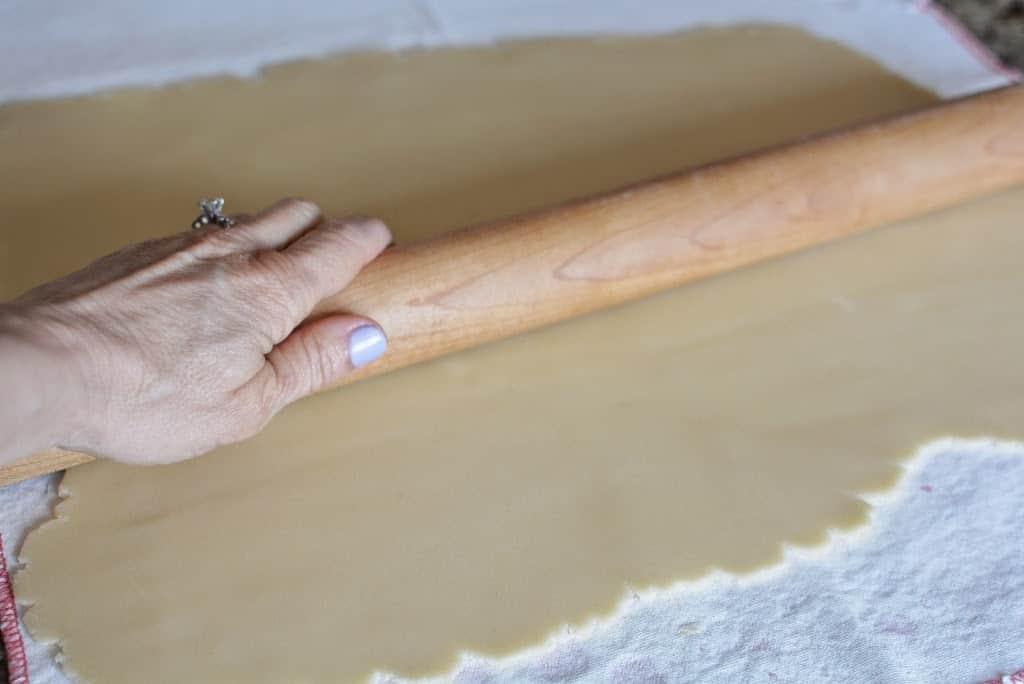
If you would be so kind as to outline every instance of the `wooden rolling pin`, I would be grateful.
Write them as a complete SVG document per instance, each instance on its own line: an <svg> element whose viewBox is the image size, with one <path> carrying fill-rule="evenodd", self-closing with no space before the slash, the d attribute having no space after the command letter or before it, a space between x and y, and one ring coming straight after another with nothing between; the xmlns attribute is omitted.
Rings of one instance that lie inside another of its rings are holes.
<svg viewBox="0 0 1024 684"><path fill-rule="evenodd" d="M389 334L389 350L382 359L350 375L348 383L654 293L665 289L949 205L1024 182L1024 86L1011 86L916 112L687 171L628 188L390 250L368 266L344 292L320 304L317 313L339 310L373 317ZM0 485L89 461L88 455L57 449L38 454L0 469Z"/></svg>

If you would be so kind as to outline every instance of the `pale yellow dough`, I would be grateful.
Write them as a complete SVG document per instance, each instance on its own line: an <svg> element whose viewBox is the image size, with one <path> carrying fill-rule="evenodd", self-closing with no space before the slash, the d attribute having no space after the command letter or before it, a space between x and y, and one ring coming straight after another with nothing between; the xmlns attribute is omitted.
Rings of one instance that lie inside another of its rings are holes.
<svg viewBox="0 0 1024 684"><path fill-rule="evenodd" d="M68 472L60 519L30 536L16 592L35 604L26 617L34 635L61 640L69 669L94 682L339 682L363 679L377 668L415 675L442 672L463 648L496 655L539 642L562 625L609 613L630 587L662 586L718 568L742 572L779 560L782 543L820 544L829 530L863 523L867 507L857 493L891 485L915 447L940 435L1021 437L1024 431L1023 191L1017 191L672 292L639 303L336 391L292 407L259 438L190 463L149 469L98 463ZM272 69L257 81L226 80L0 108L0 222L3 238L2 294L10 295L133 240L187 227L199 196L223 192L233 211L257 209L282 194L305 194L335 213L358 211L383 215L403 240L608 188L813 132L923 105L933 98L853 53L786 28L747 28L656 38L537 41L465 50L361 55Z"/></svg>

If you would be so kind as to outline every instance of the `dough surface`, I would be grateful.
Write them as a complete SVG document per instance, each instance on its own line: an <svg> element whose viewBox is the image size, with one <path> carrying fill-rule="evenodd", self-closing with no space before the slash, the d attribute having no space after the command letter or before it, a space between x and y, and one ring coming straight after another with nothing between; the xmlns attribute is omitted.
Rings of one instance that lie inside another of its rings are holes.
<svg viewBox="0 0 1024 684"><path fill-rule="evenodd" d="M413 675L443 672L463 649L495 654L538 643L557 628L609 613L630 587L661 586L717 568L743 572L779 560L782 543L819 545L830 530L862 524L868 509L857 493L892 485L914 447L940 435L1021 437L1024 392L1022 270L1024 191L1015 191L316 397L286 410L260 437L190 463L137 469L99 462L69 471L58 518L29 537L16 587L33 634L61 640L67 668L92 682L357 682L378 669ZM404 241L580 195L811 133L923 105L933 98L845 49L785 28L757 27L653 38L530 41L485 48L360 55L275 68L256 81L223 80L0 108L0 227L4 246L0 293L7 297L131 241L188 227L197 197L223 192L234 212L256 208L285 193L309 196L331 213L378 213Z"/></svg>

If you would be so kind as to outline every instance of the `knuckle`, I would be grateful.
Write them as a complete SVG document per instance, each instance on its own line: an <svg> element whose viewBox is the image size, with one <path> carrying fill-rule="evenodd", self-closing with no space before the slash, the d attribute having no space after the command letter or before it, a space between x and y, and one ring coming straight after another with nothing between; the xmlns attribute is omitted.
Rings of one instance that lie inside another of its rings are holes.
<svg viewBox="0 0 1024 684"><path fill-rule="evenodd" d="M269 336L274 344L284 339L315 302L310 303L309 285L300 278L286 256L276 252L270 251L257 253L233 255L220 262L234 284L236 296L261 326L261 332Z"/></svg>
<svg viewBox="0 0 1024 684"><path fill-rule="evenodd" d="M378 219L365 217L348 217L334 221L333 226L336 230L336 238L341 248L355 260L363 264L369 263L391 240L391 235L385 224Z"/></svg>
<svg viewBox="0 0 1024 684"><path fill-rule="evenodd" d="M385 237L390 240L392 236L389 228L383 220L377 217L369 216L359 216L358 219L364 226L366 230L378 236Z"/></svg>
<svg viewBox="0 0 1024 684"><path fill-rule="evenodd" d="M276 382L272 392L268 392L266 399L266 405L276 410L306 393L305 380L299 366L292 364L287 364L277 370Z"/></svg>
<svg viewBox="0 0 1024 684"><path fill-rule="evenodd" d="M313 330L306 330L293 341L294 346L278 366L274 401L280 406L327 387L341 372L344 361L344 357L330 340Z"/></svg>
<svg viewBox="0 0 1024 684"><path fill-rule="evenodd" d="M362 261L368 257L369 249L359 234L352 229L351 225L346 224L341 226L340 230L336 231L332 238L339 250L354 260Z"/></svg>
<svg viewBox="0 0 1024 684"><path fill-rule="evenodd" d="M386 245L392 241L392 235L390 230L384 221L376 217L361 215L351 217L351 221L357 228L360 233L367 238L367 240L376 244Z"/></svg>
<svg viewBox="0 0 1024 684"><path fill-rule="evenodd" d="M305 350L305 371L307 380L306 386L310 391L326 386L335 374L336 366L336 360L333 351L333 345L329 344L323 337L314 331L302 336L302 343Z"/></svg>
<svg viewBox="0 0 1024 684"><path fill-rule="evenodd" d="M249 255L247 273L259 297L267 296L285 302L290 302L297 294L301 294L303 279L299 277L290 259L281 253L273 251L267 251Z"/></svg>
<svg viewBox="0 0 1024 684"><path fill-rule="evenodd" d="M278 208L297 221L310 221L320 215L320 208L314 203L304 199L295 197L288 197L278 202Z"/></svg>

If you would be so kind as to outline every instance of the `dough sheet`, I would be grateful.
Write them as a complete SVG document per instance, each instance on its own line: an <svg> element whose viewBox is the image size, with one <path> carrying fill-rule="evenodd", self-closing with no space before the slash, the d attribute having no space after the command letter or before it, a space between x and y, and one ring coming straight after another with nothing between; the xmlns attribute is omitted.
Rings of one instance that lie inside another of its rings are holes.
<svg viewBox="0 0 1024 684"><path fill-rule="evenodd" d="M359 682L380 669L410 676L443 673L465 649L496 655L536 644L563 626L610 614L630 588L659 587L718 568L742 573L779 560L783 544L814 545L867 519L861 493L890 486L915 447L941 435L1020 438L1024 398L1022 270L1024 191L1018 190L321 395L286 410L260 437L188 463L139 469L99 461L68 472L58 518L29 537L16 587L33 634L59 640L70 671L91 682ZM0 107L0 229L4 246L0 293L9 296L132 241L188 227L197 197L224 193L232 211L251 210L287 193L308 196L331 213L369 212L387 219L399 240L411 240L821 131L926 105L934 98L840 46L782 27L745 27L665 37L526 41L485 48L359 54L274 68L255 81L223 80Z"/></svg>

